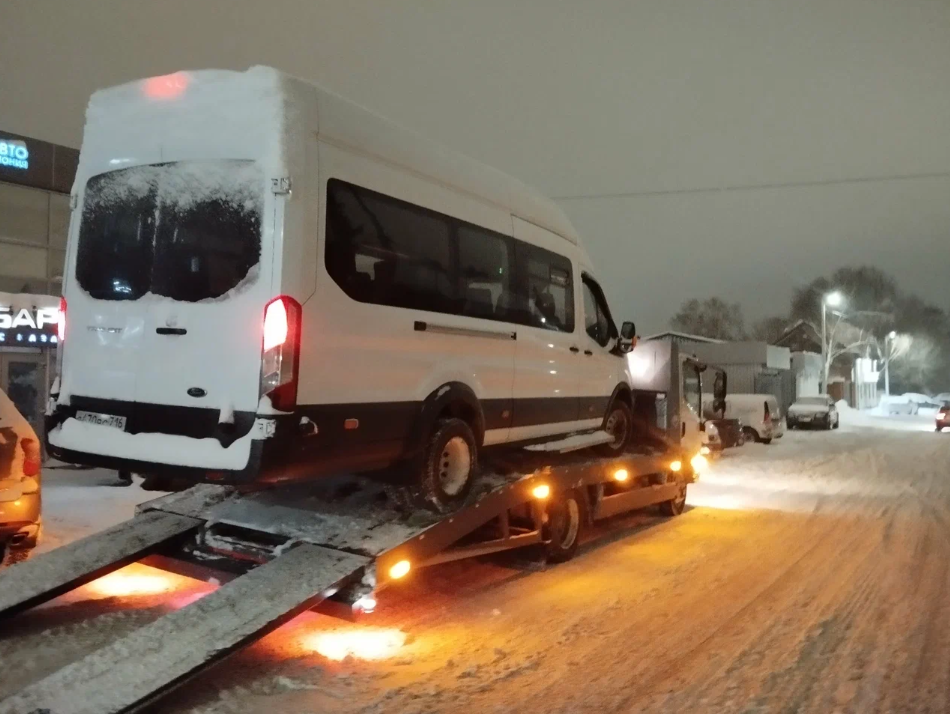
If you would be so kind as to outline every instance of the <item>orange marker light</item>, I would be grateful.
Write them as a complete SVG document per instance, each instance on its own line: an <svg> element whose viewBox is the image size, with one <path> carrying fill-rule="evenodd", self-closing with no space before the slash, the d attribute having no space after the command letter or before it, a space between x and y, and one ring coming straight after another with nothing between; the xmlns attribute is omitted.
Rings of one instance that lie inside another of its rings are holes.
<svg viewBox="0 0 950 714"><path fill-rule="evenodd" d="M407 560L400 560L390 568L389 574L392 579L399 579L407 575L411 568L411 563Z"/></svg>
<svg viewBox="0 0 950 714"><path fill-rule="evenodd" d="M532 493L535 499L542 500L548 498L550 495L550 487L546 484L542 484L533 488Z"/></svg>
<svg viewBox="0 0 950 714"><path fill-rule="evenodd" d="M628 471L625 469L618 469L614 474L614 479L619 482L625 482L629 477Z"/></svg>

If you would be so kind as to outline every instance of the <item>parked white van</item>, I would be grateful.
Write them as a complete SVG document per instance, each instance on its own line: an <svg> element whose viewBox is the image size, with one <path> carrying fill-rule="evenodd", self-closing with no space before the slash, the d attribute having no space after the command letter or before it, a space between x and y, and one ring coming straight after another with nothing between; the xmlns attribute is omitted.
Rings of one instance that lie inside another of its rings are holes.
<svg viewBox="0 0 950 714"><path fill-rule="evenodd" d="M497 171L432 144L330 93L266 67L243 72L201 71L148 79L97 92L90 101L73 198L64 286L60 379L49 411L48 450L60 460L218 483L255 484L382 468L405 476L423 500L441 508L465 498L480 448L533 442L603 428L614 438L604 447L615 454L624 448L631 431L631 393L621 340L593 268L572 226L555 204Z"/></svg>
<svg viewBox="0 0 950 714"><path fill-rule="evenodd" d="M774 438L778 438L784 434L778 403L774 395L770 394L726 394L726 404L725 417L739 419L743 426L743 432L748 440L769 444Z"/></svg>

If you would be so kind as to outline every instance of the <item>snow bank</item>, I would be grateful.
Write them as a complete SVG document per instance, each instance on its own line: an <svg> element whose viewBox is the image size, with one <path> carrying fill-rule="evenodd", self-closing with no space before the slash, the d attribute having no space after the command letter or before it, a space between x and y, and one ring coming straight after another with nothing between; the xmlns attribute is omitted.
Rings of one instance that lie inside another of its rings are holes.
<svg viewBox="0 0 950 714"><path fill-rule="evenodd" d="M855 428L876 428L906 431L933 431L933 417L924 413L910 414L890 414L880 411L880 407L868 410L857 410L848 405L846 401L842 400L836 403L842 427Z"/></svg>
<svg viewBox="0 0 950 714"><path fill-rule="evenodd" d="M874 413L882 416L895 415L912 415L916 414L933 416L940 406L939 401L926 395L917 393L907 393L900 395L882 396L879 405L874 409Z"/></svg>

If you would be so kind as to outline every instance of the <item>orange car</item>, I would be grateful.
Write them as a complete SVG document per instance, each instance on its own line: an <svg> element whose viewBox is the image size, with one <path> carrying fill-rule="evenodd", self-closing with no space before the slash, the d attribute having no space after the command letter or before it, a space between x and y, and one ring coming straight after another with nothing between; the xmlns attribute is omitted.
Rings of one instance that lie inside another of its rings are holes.
<svg viewBox="0 0 950 714"><path fill-rule="evenodd" d="M37 542L41 525L41 495L40 491L42 458L39 439L33 429L4 392L0 389L0 564L24 559Z"/></svg>

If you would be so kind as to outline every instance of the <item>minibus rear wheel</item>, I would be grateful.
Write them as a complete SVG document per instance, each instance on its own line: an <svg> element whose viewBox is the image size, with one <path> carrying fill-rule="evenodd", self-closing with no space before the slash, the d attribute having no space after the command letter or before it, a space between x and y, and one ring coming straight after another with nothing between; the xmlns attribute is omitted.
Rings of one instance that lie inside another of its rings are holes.
<svg viewBox="0 0 950 714"><path fill-rule="evenodd" d="M421 473L417 489L417 500L426 507L441 513L452 511L464 503L471 490L477 472L478 456L477 442L471 428L464 420L457 418L448 418L437 421L422 455Z"/></svg>

